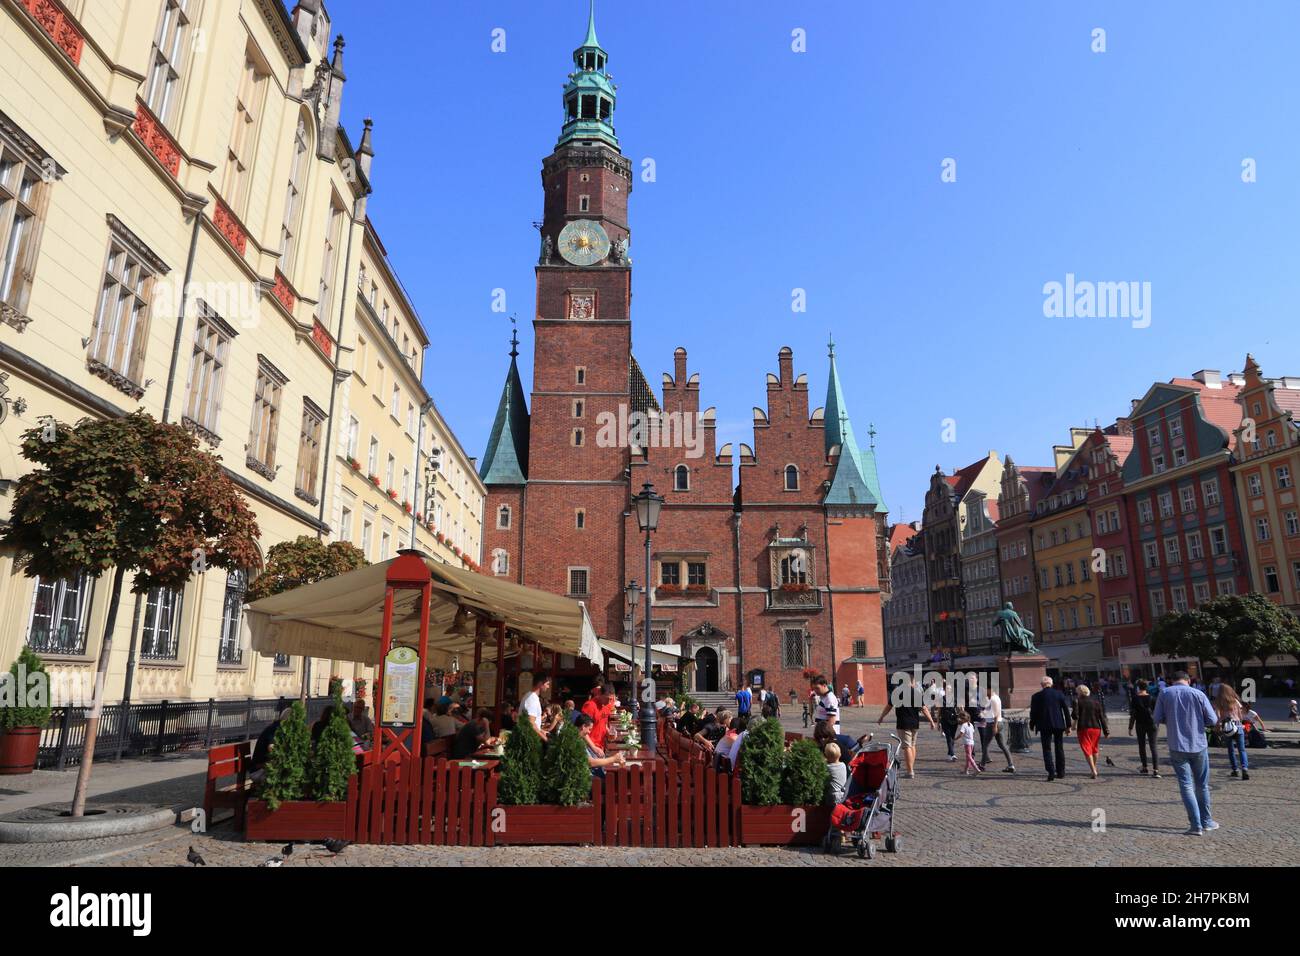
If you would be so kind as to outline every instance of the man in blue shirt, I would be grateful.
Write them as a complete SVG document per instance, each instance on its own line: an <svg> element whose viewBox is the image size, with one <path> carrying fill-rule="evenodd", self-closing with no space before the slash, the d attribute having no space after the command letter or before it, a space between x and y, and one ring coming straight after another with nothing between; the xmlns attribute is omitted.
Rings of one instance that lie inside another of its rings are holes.
<svg viewBox="0 0 1300 956"><path fill-rule="evenodd" d="M752 693L748 686L743 686L735 695L738 716L749 717L752 707Z"/></svg>
<svg viewBox="0 0 1300 956"><path fill-rule="evenodd" d="M1182 799L1190 821L1186 835L1197 835L1218 829L1220 825L1212 819L1209 790L1209 763L1206 730L1217 723L1217 715L1205 694L1191 687L1189 674L1179 671L1156 699L1153 715L1156 724L1166 723L1170 761L1176 772Z"/></svg>

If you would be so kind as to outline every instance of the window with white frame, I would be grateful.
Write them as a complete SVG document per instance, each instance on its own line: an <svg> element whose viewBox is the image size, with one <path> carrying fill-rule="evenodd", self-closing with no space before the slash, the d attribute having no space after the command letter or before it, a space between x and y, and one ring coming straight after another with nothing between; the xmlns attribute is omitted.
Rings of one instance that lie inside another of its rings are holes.
<svg viewBox="0 0 1300 956"><path fill-rule="evenodd" d="M91 370L108 376L117 387L137 397L143 394L142 382L153 285L159 264L115 218L110 217L111 239L93 328L88 347L88 360Z"/></svg>
<svg viewBox="0 0 1300 956"><path fill-rule="evenodd" d="M338 264L338 252L342 238L344 221L348 215L336 197L331 202L328 215L318 295L317 312L317 319L327 326L333 311L332 304L335 284L334 280Z"/></svg>
<svg viewBox="0 0 1300 956"><path fill-rule="evenodd" d="M1218 506L1220 502L1220 496L1218 478L1210 478L1201 482L1202 497L1206 507L1211 508Z"/></svg>
<svg viewBox="0 0 1300 956"><path fill-rule="evenodd" d="M1258 473L1252 473L1247 475L1247 489L1249 497L1257 497L1263 494L1262 481Z"/></svg>
<svg viewBox="0 0 1300 956"><path fill-rule="evenodd" d="M367 476L378 476L379 447L379 442L377 437L371 436L369 443L367 463Z"/></svg>
<svg viewBox="0 0 1300 956"><path fill-rule="evenodd" d="M246 58L237 94L235 112L221 188L222 197L237 215L242 215L246 210L251 172L268 73L252 56L250 51Z"/></svg>
<svg viewBox="0 0 1300 956"><path fill-rule="evenodd" d="M1186 539L1189 559L1195 561L1203 559L1204 555L1204 551L1202 545L1201 533L1197 531L1186 534Z"/></svg>
<svg viewBox="0 0 1300 956"><path fill-rule="evenodd" d="M308 399L304 398L296 479L296 491L313 500L317 500L315 492L319 466L321 436L326 413Z"/></svg>
<svg viewBox="0 0 1300 956"><path fill-rule="evenodd" d="M346 456L353 461L357 461L358 448L359 444L359 420L354 416L349 416L348 424L346 434Z"/></svg>
<svg viewBox="0 0 1300 956"><path fill-rule="evenodd" d="M296 259L296 252L309 149L309 136L305 121L301 117L297 124L293 143L289 179L287 183L279 252L279 268L287 277L292 275Z"/></svg>
<svg viewBox="0 0 1300 956"><path fill-rule="evenodd" d="M511 526L512 512L510 506L506 505L501 505L497 511L497 522L496 527L499 529L509 529Z"/></svg>
<svg viewBox="0 0 1300 956"><path fill-rule="evenodd" d="M689 468L683 464L679 464L674 470L674 491L688 491L690 487L690 475Z"/></svg>
<svg viewBox="0 0 1300 956"><path fill-rule="evenodd" d="M33 278L47 200L43 169L52 167L53 161L46 156L21 147L22 143L6 134L7 118L0 112L0 257L0 301L22 314L26 309Z"/></svg>
<svg viewBox="0 0 1300 956"><path fill-rule="evenodd" d="M242 664L242 615L248 579L245 571L237 569L229 572L223 598L223 609L218 652L218 664L237 665Z"/></svg>
<svg viewBox="0 0 1300 956"><path fill-rule="evenodd" d="M1211 555L1216 557L1227 555L1229 550L1226 529L1222 526L1209 528L1209 535Z"/></svg>
<svg viewBox="0 0 1300 956"><path fill-rule="evenodd" d="M1187 463L1187 457L1185 448L1181 447L1173 448L1173 461L1175 467L1180 467Z"/></svg>
<svg viewBox="0 0 1300 956"><path fill-rule="evenodd" d="M1179 613L1185 612L1188 608L1187 603L1185 586L1179 586L1171 587L1172 605L1174 612Z"/></svg>
<svg viewBox="0 0 1300 956"><path fill-rule="evenodd" d="M199 313L194 336L184 418L214 437L218 434L221 403L224 394L226 370L230 344L237 332L200 299L197 306Z"/></svg>
<svg viewBox="0 0 1300 956"><path fill-rule="evenodd" d="M1181 551L1179 541L1177 537L1170 536L1164 539L1164 546L1166 563L1170 565L1176 565L1181 563Z"/></svg>
<svg viewBox="0 0 1300 956"><path fill-rule="evenodd" d="M1181 436L1183 432L1181 419L1175 418L1168 420L1167 425L1169 432L1171 438L1176 438Z"/></svg>
<svg viewBox="0 0 1300 956"><path fill-rule="evenodd" d="M1193 599L1197 605L1203 604L1210 600L1211 593L1209 582L1195 582L1193 585Z"/></svg>
<svg viewBox="0 0 1300 956"><path fill-rule="evenodd" d="M1235 581L1231 578L1223 578L1216 581L1216 588L1218 595L1231 595L1236 593Z"/></svg>
<svg viewBox="0 0 1300 956"><path fill-rule="evenodd" d="M1285 527L1287 536L1294 536L1300 533L1300 517L1295 509L1285 512L1284 517Z"/></svg>
<svg viewBox="0 0 1300 956"><path fill-rule="evenodd" d="M784 489L787 491L797 491L799 488L799 472L797 466L793 464L788 464L784 471Z"/></svg>
<svg viewBox="0 0 1300 956"><path fill-rule="evenodd" d="M1191 486L1184 486L1179 489L1181 512L1185 514L1190 513L1195 511L1197 507L1195 489Z"/></svg>
<svg viewBox="0 0 1300 956"><path fill-rule="evenodd" d="M574 597L584 597L588 595L589 577L589 568L570 567L568 571L568 595Z"/></svg>
<svg viewBox="0 0 1300 956"><path fill-rule="evenodd" d="M173 126L179 101L186 56L191 43L190 35L192 27L191 16L198 0L163 0L161 16L152 51L146 79L144 100L149 109L166 126Z"/></svg>
<svg viewBox="0 0 1300 956"><path fill-rule="evenodd" d="M1162 518L1166 518L1173 517L1174 513L1173 499L1171 492L1162 492L1158 495L1159 513Z"/></svg>
<svg viewBox="0 0 1300 956"><path fill-rule="evenodd" d="M1157 543L1153 541L1148 541L1143 543L1144 561L1144 566L1149 569L1159 568L1159 551Z"/></svg>
<svg viewBox="0 0 1300 956"><path fill-rule="evenodd" d="M1150 500L1145 498L1137 501L1137 508L1139 521L1143 523L1150 523L1153 519L1152 505Z"/></svg>
<svg viewBox="0 0 1300 956"><path fill-rule="evenodd" d="M40 655L82 655L86 652L89 617L94 580L85 572L53 580L39 577L35 579L33 602L27 630L26 645Z"/></svg>
<svg viewBox="0 0 1300 956"><path fill-rule="evenodd" d="M269 477L273 477L279 418L279 409L283 386L287 383L287 379L259 354L259 359L248 450L249 464L261 464L265 470L271 470Z"/></svg>
<svg viewBox="0 0 1300 956"><path fill-rule="evenodd" d="M140 640L140 657L146 660L176 660L178 656L180 618L182 602L182 593L179 589L158 587L146 593Z"/></svg>
<svg viewBox="0 0 1300 956"><path fill-rule="evenodd" d="M1153 621L1165 616L1167 608L1164 593L1162 589L1157 589L1149 592L1149 599Z"/></svg>
<svg viewBox="0 0 1300 956"><path fill-rule="evenodd" d="M509 574L509 555L506 550L498 548L493 550L492 554L493 558L492 567L493 573L498 576L504 576Z"/></svg>
<svg viewBox="0 0 1300 956"><path fill-rule="evenodd" d="M1276 488L1281 489L1291 488L1292 483L1289 467L1285 465L1280 465L1275 468L1275 472Z"/></svg>

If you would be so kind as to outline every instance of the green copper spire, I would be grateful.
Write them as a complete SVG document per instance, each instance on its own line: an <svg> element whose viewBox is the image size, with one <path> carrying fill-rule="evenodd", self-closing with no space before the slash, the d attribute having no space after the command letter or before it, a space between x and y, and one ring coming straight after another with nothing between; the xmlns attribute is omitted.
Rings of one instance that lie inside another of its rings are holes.
<svg viewBox="0 0 1300 956"><path fill-rule="evenodd" d="M599 49L599 43L596 35L594 15L594 0L590 0L588 30L583 46L593 48Z"/></svg>
<svg viewBox="0 0 1300 956"><path fill-rule="evenodd" d="M878 513L888 512L880 490L874 450L875 428L870 429L871 447L865 451L859 448L853 433L838 373L833 340L828 343L830 369L824 414L825 448L828 454L837 444L840 449L835 474L825 500L825 504L846 505L873 505Z"/></svg>
<svg viewBox="0 0 1300 956"><path fill-rule="evenodd" d="M527 477L530 420L525 402L524 391L517 365L517 334L512 334L511 362L482 464L479 473L481 480L487 485L521 485L526 483Z"/></svg>
<svg viewBox="0 0 1300 956"><path fill-rule="evenodd" d="M565 120L557 147L573 141L600 141L617 149L618 141L614 131L613 120L617 89L606 69L607 53L600 45L596 35L594 15L594 0L591 0L586 38L581 46L573 52L575 71L569 74L564 90Z"/></svg>

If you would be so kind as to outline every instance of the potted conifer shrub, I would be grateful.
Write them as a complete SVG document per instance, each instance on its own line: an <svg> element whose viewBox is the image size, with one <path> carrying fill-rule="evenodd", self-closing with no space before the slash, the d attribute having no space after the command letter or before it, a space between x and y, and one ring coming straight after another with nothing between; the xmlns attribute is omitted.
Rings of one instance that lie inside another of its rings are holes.
<svg viewBox="0 0 1300 956"><path fill-rule="evenodd" d="M351 738L338 694L327 731L322 734L320 744L327 745L327 757L314 756L305 711L300 701L295 701L276 732L266 766L266 776L255 798L248 801L245 831L246 839L264 841L297 840L320 840L345 837L347 778L342 779L341 796L336 785L342 772L338 766L339 723L347 734L347 757L355 768L355 760L351 752ZM334 787L324 802L312 798L313 784L323 782Z"/></svg>
<svg viewBox="0 0 1300 956"><path fill-rule="evenodd" d="M596 842L599 809L591 803L591 774L582 737L574 725L566 723L548 742L541 764L540 797L543 803L526 806L515 805L505 809L504 830L498 834L498 842L505 844L588 844ZM526 733L537 739L530 726ZM511 741L520 734L517 729L511 736Z"/></svg>
<svg viewBox="0 0 1300 956"><path fill-rule="evenodd" d="M830 809L822 803L829 772L823 753L813 740L803 739L793 743L789 750L782 753L777 791L779 801L769 805L741 806L741 839L746 844L775 845L809 845L819 843L829 827ZM742 752L742 797L747 762L757 755L764 772L750 784L750 794L756 799L771 799L771 778L766 772L768 765L762 760L766 753L754 754L750 752L752 730ZM784 737L776 720L764 720L760 726L774 725L774 730L763 733L764 747L769 748L768 735Z"/></svg>
<svg viewBox="0 0 1300 956"><path fill-rule="evenodd" d="M51 716L52 709L49 705L49 678L41 660L30 647L24 646L11 668L4 685L0 690L0 774L7 775L27 774L33 771L37 760L41 733Z"/></svg>

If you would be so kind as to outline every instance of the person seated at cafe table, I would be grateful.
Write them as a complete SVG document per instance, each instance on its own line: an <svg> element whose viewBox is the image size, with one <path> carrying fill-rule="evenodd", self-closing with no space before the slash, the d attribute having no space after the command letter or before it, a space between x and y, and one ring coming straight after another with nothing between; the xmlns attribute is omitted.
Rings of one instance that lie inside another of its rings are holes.
<svg viewBox="0 0 1300 956"><path fill-rule="evenodd" d="M693 739L705 745L710 752L714 751L717 744L728 731L731 718L730 712L723 708L719 708L716 713L705 715L700 730L694 735Z"/></svg>
<svg viewBox="0 0 1300 956"><path fill-rule="evenodd" d="M470 757L483 746L493 746L499 741L490 735L490 724L491 712L485 709L480 709L475 718L467 723L457 732L452 745L452 759L465 759Z"/></svg>
<svg viewBox="0 0 1300 956"><path fill-rule="evenodd" d="M545 739L550 739L559 732L565 721L564 711L558 703L552 703L547 706L541 721L541 729Z"/></svg>
<svg viewBox="0 0 1300 956"><path fill-rule="evenodd" d="M434 715L430 720L432 735L429 739L436 739L454 736L462 724L450 713L450 705L439 702L434 709Z"/></svg>
<svg viewBox="0 0 1300 956"><path fill-rule="evenodd" d="M691 738L699 731L701 726L700 705L693 701L688 707L685 713L678 718L677 725L678 731Z"/></svg>
<svg viewBox="0 0 1300 956"><path fill-rule="evenodd" d="M738 741L742 729L741 718L737 716L729 721L726 731L718 740L714 746L714 768L724 772L730 772L732 768L733 749Z"/></svg>
<svg viewBox="0 0 1300 956"><path fill-rule="evenodd" d="M352 704L351 713L348 719L349 727L356 736L364 742L370 741L374 734L374 724L367 712L367 708L364 699L358 698Z"/></svg>
<svg viewBox="0 0 1300 956"><path fill-rule="evenodd" d="M575 723L576 717L579 712L576 708L574 700L570 698L564 700L563 707L563 720L569 723Z"/></svg>
<svg viewBox="0 0 1300 956"><path fill-rule="evenodd" d="M578 729L586 748L588 762L593 777L604 777L604 767L623 767L627 761L626 753L621 751L613 756L607 756L602 748L592 738L595 722L589 714L580 713L575 721L575 725Z"/></svg>

